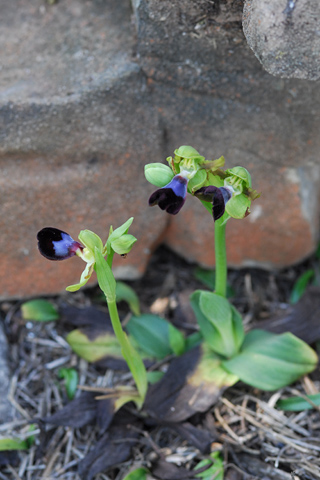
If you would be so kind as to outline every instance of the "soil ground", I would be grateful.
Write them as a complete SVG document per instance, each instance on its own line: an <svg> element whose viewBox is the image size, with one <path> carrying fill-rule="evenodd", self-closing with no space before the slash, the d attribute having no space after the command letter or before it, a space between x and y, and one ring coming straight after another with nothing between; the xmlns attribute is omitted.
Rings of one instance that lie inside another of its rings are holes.
<svg viewBox="0 0 320 480"><path fill-rule="evenodd" d="M74 367L78 372L80 385L106 387L130 381L130 374L91 365L73 353L64 338L72 328L66 322L35 323L22 321L19 301L1 303L1 312L10 346L10 359L12 375L9 398L13 408L13 418L0 427L0 435L23 438L35 436L29 449L10 453L10 464L0 466L0 479L42 480L46 479L77 480L90 478L79 476L78 465L95 447L101 436L98 426L94 424L77 428L36 424L34 432L29 429L35 418L49 417L68 403L63 381L57 377L60 367ZM319 408L315 407L301 412L284 412L275 407L279 398L316 393L320 391L320 378L318 370L290 386L275 392L263 392L240 383L227 390L216 404L208 411L190 418L189 423L203 434L212 434L211 451L221 452L226 480L258 479L297 480L320 480L320 423ZM128 458L93 476L94 480L122 480L132 467L147 466L152 473L147 479L174 479L195 478L190 472L201 459L208 457L192 441L166 425L149 425L142 423L134 428L140 435L138 441L133 442ZM169 319L178 327L191 332L197 328L188 300L190 293L204 285L194 276L195 266L186 262L162 246L154 254L144 277L130 284L138 294L143 312L155 312ZM242 314L246 330L253 325L281 314L290 308L289 299L295 280L309 268L318 269L318 261L313 257L299 265L277 273L256 269L230 270L228 278L233 291L232 302ZM81 308L98 304L102 308L97 288L91 288L74 294L66 294L49 299L61 310L67 305ZM166 475L161 469L152 469L158 457L177 467L176 471ZM126 321L128 314L127 305L120 303L120 315Z"/></svg>

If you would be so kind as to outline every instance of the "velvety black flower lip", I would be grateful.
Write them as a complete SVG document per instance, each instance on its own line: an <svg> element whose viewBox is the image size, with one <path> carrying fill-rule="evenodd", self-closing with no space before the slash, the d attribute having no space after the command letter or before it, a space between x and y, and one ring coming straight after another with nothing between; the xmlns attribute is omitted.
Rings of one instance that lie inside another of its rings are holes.
<svg viewBox="0 0 320 480"><path fill-rule="evenodd" d="M206 186L208 187L202 187L193 194L198 198L203 201L212 202L213 206L212 212L214 220L215 221L222 217L225 212L225 206L228 201L231 198L232 194L230 190L224 187Z"/></svg>
<svg viewBox="0 0 320 480"><path fill-rule="evenodd" d="M72 239L72 237L67 233L63 231L53 227L46 227L38 232L37 236L38 244L38 248L41 254L46 258L54 261L63 260L71 257L75 255L78 249L83 249L83 246L78 242Z"/></svg>
<svg viewBox="0 0 320 480"><path fill-rule="evenodd" d="M185 202L187 190L188 179L180 175L176 175L169 184L157 190L150 196L149 201L149 206L157 205L163 210L170 214L175 215L180 211Z"/></svg>

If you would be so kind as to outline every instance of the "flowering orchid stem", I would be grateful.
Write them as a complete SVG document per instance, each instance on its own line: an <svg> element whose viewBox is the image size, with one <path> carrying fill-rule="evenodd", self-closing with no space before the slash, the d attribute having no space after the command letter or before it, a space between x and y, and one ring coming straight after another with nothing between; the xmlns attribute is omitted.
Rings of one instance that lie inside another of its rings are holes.
<svg viewBox="0 0 320 480"><path fill-rule="evenodd" d="M114 252L111 250L106 261L101 252L96 250L96 269L99 286L105 294L111 321L115 335L120 345L123 356L133 376L139 394L139 398L135 400L136 403L139 408L142 406L147 390L147 380L146 369L140 356L131 343L127 335L124 331L122 327L118 312L116 300L116 283L111 269L112 267L112 261Z"/></svg>
<svg viewBox="0 0 320 480"><path fill-rule="evenodd" d="M117 307L116 300L109 301L107 298L107 303L110 317L113 328L115 335L119 342L124 359L125 359L132 374L138 391L141 399L141 405L142 407L147 390L147 381L146 370L143 363L141 358L135 350L131 344L125 332L123 331L119 316Z"/></svg>
<svg viewBox="0 0 320 480"><path fill-rule="evenodd" d="M226 246L226 239L225 235L226 227L226 222L219 224L219 221L215 221L215 265L216 263L215 272L215 293L223 297L226 297L227 279L227 269Z"/></svg>

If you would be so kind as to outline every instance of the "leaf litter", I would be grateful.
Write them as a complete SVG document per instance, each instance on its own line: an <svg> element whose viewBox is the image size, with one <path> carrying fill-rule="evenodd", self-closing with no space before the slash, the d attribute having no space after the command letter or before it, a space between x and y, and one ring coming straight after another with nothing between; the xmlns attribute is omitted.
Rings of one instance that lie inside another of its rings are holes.
<svg viewBox="0 0 320 480"><path fill-rule="evenodd" d="M150 387L145 409L138 413L131 404L115 413L113 397L96 400L98 396L120 384L133 385L122 361L89 363L73 353L65 338L73 327L87 329L88 335L98 335L101 329L106 329L106 309L96 303L96 289L89 289L86 293L65 294L52 300L62 315L61 321L44 323L22 321L18 302L2 302L1 311L10 345L12 377L9 398L14 410L14 419L0 425L0 437L22 440L34 438L28 450L0 452L0 479L42 480L46 479L81 480L121 480L134 468L147 467L147 480L200 478L195 466L211 452L220 452L224 465L225 480L273 479L320 480L320 409L314 404L312 409L288 413L277 408L277 402L287 398L317 394L320 389L319 369L290 386L272 393L250 388L240 382L207 400L204 388L202 408L185 407L186 402L179 403L183 397L190 395L181 379L184 368L186 377L200 349L155 364L165 372L173 371L174 377L164 376L160 384ZM229 281L234 292L233 303L242 312L246 330L257 326L274 332L291 331L310 344L320 339L319 315L320 297L318 287L311 287L294 307L288 304L292 287L296 278L310 266L310 261L300 266L277 273L255 269L229 272ZM154 254L145 277L130 284L138 294L143 312L152 312L162 315L187 334L197 332L197 326L188 299L191 291L202 286L192 273L194 267L162 247ZM75 399L69 402L63 381L57 377L60 367L77 369L81 387L92 387L94 391L77 391ZM123 319L128 315L127 305L122 306Z"/></svg>

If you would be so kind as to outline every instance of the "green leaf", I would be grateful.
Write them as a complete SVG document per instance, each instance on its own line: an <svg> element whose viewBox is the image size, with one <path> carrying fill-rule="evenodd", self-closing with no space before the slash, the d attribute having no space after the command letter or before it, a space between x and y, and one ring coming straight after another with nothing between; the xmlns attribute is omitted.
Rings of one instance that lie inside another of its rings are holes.
<svg viewBox="0 0 320 480"><path fill-rule="evenodd" d="M203 336L205 340L215 352L226 357L230 357L237 353L243 341L244 335L241 316L231 305L226 299L214 293L201 290L197 290L191 296L191 305L194 311Z"/></svg>
<svg viewBox="0 0 320 480"><path fill-rule="evenodd" d="M34 446L35 440L35 435L30 435L32 436L27 436L29 437L25 440L29 449L33 444ZM29 432L33 432L39 427L35 424L30 424L29 428Z"/></svg>
<svg viewBox="0 0 320 480"><path fill-rule="evenodd" d="M285 399L281 399L277 402L276 406L280 409L287 411L302 411L312 409L315 407L304 398L300 397L292 397ZM320 393L316 394L308 395L304 396L311 400L311 402L317 406L320 406Z"/></svg>
<svg viewBox="0 0 320 480"><path fill-rule="evenodd" d="M215 290L215 271L216 270L212 269L203 268L199 266L197 266L194 271L194 276L207 287L211 290ZM235 292L233 288L230 284L227 284L227 298L233 297L235 294ZM212 212L212 204L210 204L211 206L211 214Z"/></svg>
<svg viewBox="0 0 320 480"><path fill-rule="evenodd" d="M24 440L6 438L4 439L0 439L0 451L17 450L25 450L29 448L28 441Z"/></svg>
<svg viewBox="0 0 320 480"><path fill-rule="evenodd" d="M231 386L235 384L239 379L239 377L227 371L222 364L221 357L212 351L205 341L201 346L201 355L196 368L192 374L188 379L188 385L206 388L205 385L208 384L206 395L212 395L216 388Z"/></svg>
<svg viewBox="0 0 320 480"><path fill-rule="evenodd" d="M65 384L67 395L69 400L72 400L74 397L77 389L78 381L78 375L77 371L73 368L61 368L58 372L58 377L65 380Z"/></svg>
<svg viewBox="0 0 320 480"><path fill-rule="evenodd" d="M147 391L147 386L148 386L146 369L140 356L131 343L128 338L124 331L123 334L123 346L121 350L123 356L127 363L135 381L140 397L132 400L135 401L138 408L142 408Z"/></svg>
<svg viewBox="0 0 320 480"><path fill-rule="evenodd" d="M46 300L42 299L38 299L32 300L26 302L22 304L21 309L22 317L24 320L39 321L44 322L58 320L59 318L59 314L57 310L52 303Z"/></svg>
<svg viewBox="0 0 320 480"><path fill-rule="evenodd" d="M194 271L194 274L195 278L201 282L211 290L214 290L215 286L215 270L213 269L208 269L197 266ZM211 205L211 209L212 211L212 207Z"/></svg>
<svg viewBox="0 0 320 480"><path fill-rule="evenodd" d="M290 303L294 304L295 303L301 298L305 291L307 287L315 275L315 271L312 269L308 269L310 270L307 270L300 276L299 277L294 284L290 297Z"/></svg>
<svg viewBox="0 0 320 480"><path fill-rule="evenodd" d="M117 302L124 301L128 304L131 311L134 315L139 316L140 314L140 303L138 297L133 289L129 286L123 282L119 281L116 284L116 300Z"/></svg>
<svg viewBox="0 0 320 480"><path fill-rule="evenodd" d="M89 362L95 362L107 356L119 359L123 359L121 349L118 341L113 334L107 333L102 334L91 340L81 331L81 330L77 329L69 333L66 338L67 342L75 353Z"/></svg>
<svg viewBox="0 0 320 480"><path fill-rule="evenodd" d="M214 452L210 454L209 458L201 461L197 464L194 470L195 476L204 480L224 480L224 473L223 460L221 456L220 452ZM213 465L203 472L196 474L196 470L212 463L213 460Z"/></svg>
<svg viewBox="0 0 320 480"><path fill-rule="evenodd" d="M169 343L169 322L159 316L150 314L143 314L139 316L132 316L126 327L129 333L135 340L141 349L151 357L161 359L173 353Z"/></svg>
<svg viewBox="0 0 320 480"><path fill-rule="evenodd" d="M222 362L222 366L228 371L236 375L244 382L254 387L264 390L276 390L293 382L303 375L312 371L316 366L318 359L314 351L305 343L290 333L285 333L280 335L274 334L260 330L251 330L246 336L239 354L235 355L232 359Z"/></svg>
<svg viewBox="0 0 320 480"><path fill-rule="evenodd" d="M100 251L96 247L95 252L96 263L95 266L98 281L100 289L104 292L108 301L114 301L116 297L116 282L111 269Z"/></svg>
<svg viewBox="0 0 320 480"><path fill-rule="evenodd" d="M185 341L185 351L188 351L198 345L203 341L203 338L201 332L197 331L188 336Z"/></svg>
<svg viewBox="0 0 320 480"><path fill-rule="evenodd" d="M181 331L179 330L170 323L169 324L169 333L168 331L169 339L169 343L171 348L175 355L179 356L180 355L185 352L186 343L185 338Z"/></svg>
<svg viewBox="0 0 320 480"><path fill-rule="evenodd" d="M148 470L145 468L144 467L140 467L140 468L134 470L124 477L123 480L146 480L147 478Z"/></svg>
<svg viewBox="0 0 320 480"><path fill-rule="evenodd" d="M164 375L164 372L160 371L151 371L147 372L147 377L148 383L152 384L156 383L161 380Z"/></svg>

